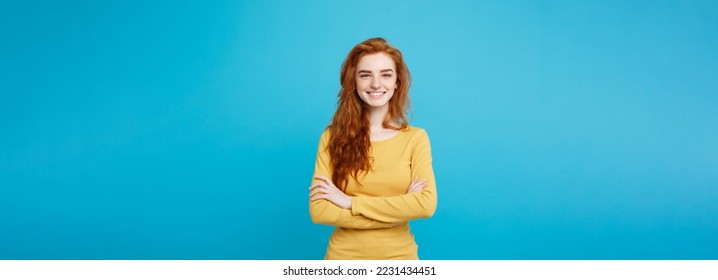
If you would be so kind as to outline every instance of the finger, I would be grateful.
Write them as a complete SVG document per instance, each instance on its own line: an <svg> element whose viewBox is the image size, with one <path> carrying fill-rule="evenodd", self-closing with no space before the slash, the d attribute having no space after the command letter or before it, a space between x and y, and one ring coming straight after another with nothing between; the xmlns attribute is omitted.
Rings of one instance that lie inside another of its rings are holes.
<svg viewBox="0 0 718 280"><path fill-rule="evenodd" d="M328 178L323 176L317 176L313 178L315 178L321 180L320 182L324 183L330 186L334 186L334 183L331 182L333 181Z"/></svg>
<svg viewBox="0 0 718 280"><path fill-rule="evenodd" d="M409 187L413 188L419 186L419 187L423 187L426 183L421 181L419 181L414 183Z"/></svg>
<svg viewBox="0 0 718 280"><path fill-rule="evenodd" d="M318 194L321 194L326 193L323 189L319 188L317 189L316 189L309 194L310 197L312 197Z"/></svg>
<svg viewBox="0 0 718 280"><path fill-rule="evenodd" d="M336 185L335 186L333 182L332 184L332 180L324 176L317 176L317 179L323 180L318 182L320 182L324 183L327 187L332 188L339 190Z"/></svg>
<svg viewBox="0 0 718 280"><path fill-rule="evenodd" d="M418 181L418 177L416 177L411 181L410 186L411 186L415 185L419 180Z"/></svg>
<svg viewBox="0 0 718 280"><path fill-rule="evenodd" d="M423 190L423 189L426 185L426 183L424 182L420 182L418 183L414 185L413 185L411 189L416 192Z"/></svg>
<svg viewBox="0 0 718 280"><path fill-rule="evenodd" d="M309 189L311 190L318 187L328 187L325 182L322 181L318 181L311 185Z"/></svg>
<svg viewBox="0 0 718 280"><path fill-rule="evenodd" d="M327 197L323 194L320 194L316 195L312 197L311 196L311 201L315 201L320 199L324 199Z"/></svg>
<svg viewBox="0 0 718 280"><path fill-rule="evenodd" d="M332 181L328 177L320 175L315 176L316 179L319 179L325 182L329 185L334 185Z"/></svg>

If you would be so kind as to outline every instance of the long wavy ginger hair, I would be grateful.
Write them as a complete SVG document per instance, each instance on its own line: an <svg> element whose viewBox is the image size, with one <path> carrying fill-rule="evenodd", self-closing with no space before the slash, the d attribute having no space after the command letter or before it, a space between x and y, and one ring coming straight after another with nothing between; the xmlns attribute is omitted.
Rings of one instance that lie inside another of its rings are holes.
<svg viewBox="0 0 718 280"><path fill-rule="evenodd" d="M371 38L357 45L350 51L342 65L340 75L341 90L339 91L337 109L328 128L330 132L328 151L330 155L332 168L332 181L344 191L351 175L355 180L360 171L366 172L371 169L370 146L370 132L367 105L359 98L356 86L357 66L363 56L382 52L390 56L395 63L397 78L397 84L393 95L389 102L388 112L382 124L386 128L401 130L408 128L407 113L410 106L409 91L411 77L401 52L387 43L384 38ZM399 127L392 125L393 122Z"/></svg>

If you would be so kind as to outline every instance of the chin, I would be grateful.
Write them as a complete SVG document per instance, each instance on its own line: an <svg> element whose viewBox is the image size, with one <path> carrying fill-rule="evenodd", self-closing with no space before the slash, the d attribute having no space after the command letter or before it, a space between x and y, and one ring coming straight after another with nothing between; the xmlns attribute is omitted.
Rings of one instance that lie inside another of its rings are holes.
<svg viewBox="0 0 718 280"><path fill-rule="evenodd" d="M369 107L377 108L380 107L384 107L388 106L388 102L382 102L384 103L379 102L375 102L373 103L368 103Z"/></svg>
<svg viewBox="0 0 718 280"><path fill-rule="evenodd" d="M386 99L386 97L379 99L363 98L363 102L370 107L381 107L388 106L390 99Z"/></svg>

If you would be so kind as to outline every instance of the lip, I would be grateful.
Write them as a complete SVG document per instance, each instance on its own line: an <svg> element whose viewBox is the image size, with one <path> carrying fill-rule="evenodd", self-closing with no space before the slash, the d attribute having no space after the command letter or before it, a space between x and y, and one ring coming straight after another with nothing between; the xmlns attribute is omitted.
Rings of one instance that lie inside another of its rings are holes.
<svg viewBox="0 0 718 280"><path fill-rule="evenodd" d="M386 93L386 91L379 91L375 92L367 91L365 92L370 96L368 97L374 98L378 98L383 97Z"/></svg>

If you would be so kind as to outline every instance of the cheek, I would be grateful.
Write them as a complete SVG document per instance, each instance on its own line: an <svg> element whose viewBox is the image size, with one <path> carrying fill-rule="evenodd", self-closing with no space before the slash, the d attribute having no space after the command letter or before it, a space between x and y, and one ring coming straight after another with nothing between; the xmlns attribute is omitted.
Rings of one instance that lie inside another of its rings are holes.
<svg viewBox="0 0 718 280"><path fill-rule="evenodd" d="M367 84L365 81L358 79L356 81L356 86L357 90L364 90L362 89L366 88Z"/></svg>
<svg viewBox="0 0 718 280"><path fill-rule="evenodd" d="M387 88L392 89L390 90L394 90L396 89L398 85L398 82L395 78L394 80L389 82Z"/></svg>

